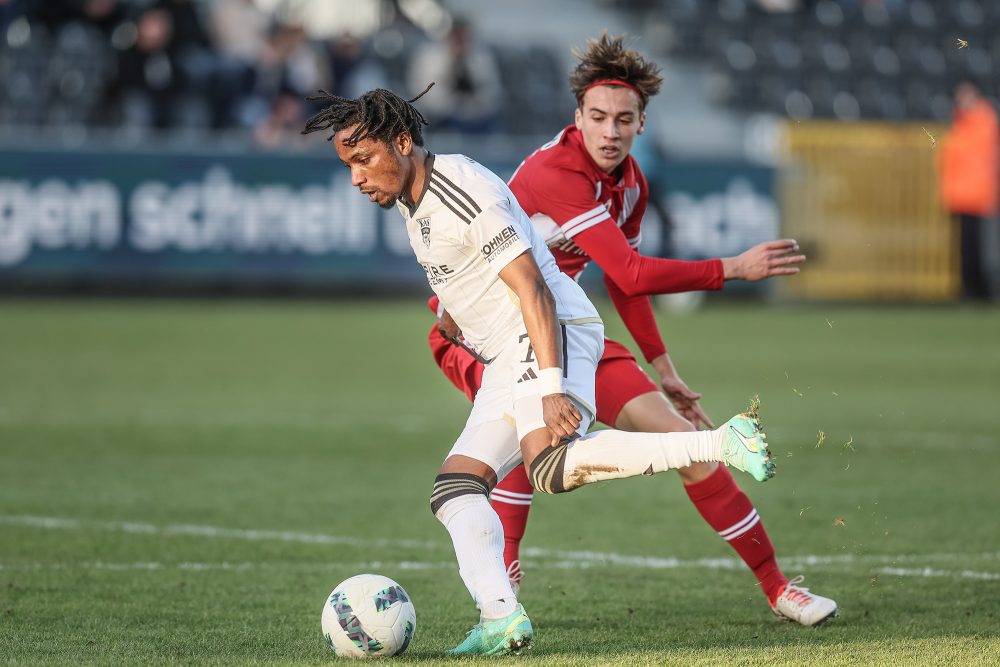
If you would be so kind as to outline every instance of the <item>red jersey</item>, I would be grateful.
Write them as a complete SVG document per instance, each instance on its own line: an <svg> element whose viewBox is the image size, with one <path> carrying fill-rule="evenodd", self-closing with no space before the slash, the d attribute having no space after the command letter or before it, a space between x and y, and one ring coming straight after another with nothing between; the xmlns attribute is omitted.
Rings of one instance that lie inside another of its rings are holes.
<svg viewBox="0 0 1000 667"><path fill-rule="evenodd" d="M516 170L509 184L518 201L550 248L561 271L576 279L591 260L595 260L605 273L605 282L615 306L646 359L650 361L666 351L655 320L648 295L688 291L720 289L723 283L722 262L717 259L694 262L645 257L638 253L641 221L646 209L649 193L648 183L634 158L629 154L614 174L607 174L592 160L576 127L570 125L528 157Z"/></svg>

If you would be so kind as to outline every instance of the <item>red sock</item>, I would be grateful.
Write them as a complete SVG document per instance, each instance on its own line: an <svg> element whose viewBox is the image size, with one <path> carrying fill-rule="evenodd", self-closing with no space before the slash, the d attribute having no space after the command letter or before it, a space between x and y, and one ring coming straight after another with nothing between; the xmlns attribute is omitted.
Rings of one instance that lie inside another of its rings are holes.
<svg viewBox="0 0 1000 667"><path fill-rule="evenodd" d="M508 474L491 493L491 505L499 516L503 526L505 541L504 562L508 569L513 562L519 560L519 546L524 534L534 490L528 479L524 466L520 465Z"/></svg>
<svg viewBox="0 0 1000 667"><path fill-rule="evenodd" d="M685 486L685 490L701 515L735 550L759 580L762 590L772 605L780 595L788 581L776 563L774 548L756 511L748 498L739 487L727 468L720 464L717 470L707 478L697 483Z"/></svg>

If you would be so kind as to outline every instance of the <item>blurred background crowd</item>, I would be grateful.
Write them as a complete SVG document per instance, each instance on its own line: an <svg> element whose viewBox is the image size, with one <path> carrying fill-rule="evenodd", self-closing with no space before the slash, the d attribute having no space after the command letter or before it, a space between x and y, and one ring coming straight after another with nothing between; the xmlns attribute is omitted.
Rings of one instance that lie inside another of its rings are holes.
<svg viewBox="0 0 1000 667"><path fill-rule="evenodd" d="M566 85L574 48L603 31L631 34L635 46L664 66L665 88L650 104L647 133L634 149L654 188L649 252L695 257L725 253L778 232L800 236L818 259L798 296L943 299L957 295L965 273L983 275L969 294L995 293L1000 237L996 230L997 162L996 108L1000 85L1000 1L977 0L454 0L0 0L0 177L44 183L46 175L65 177L70 185L88 172L65 167L82 151L226 152L239 155L323 153L324 143L298 133L317 106L306 98L320 89L351 98L378 86L415 97L433 80L435 87L418 105L431 122L428 134L436 150L470 153L504 176L528 153L571 121L575 104ZM8 205L0 188L7 224L0 232L0 283L45 273L24 263L4 275L4 268L29 257L29 250L85 248L84 241L32 231L36 193L26 186ZM134 222L129 177L142 172L120 154L99 153L89 172L118 173L112 180L123 202L119 226L127 230ZM260 178L257 166L240 175L233 159L220 157L199 172L190 160L144 167L178 184L224 168L244 185ZM271 175L288 188L314 179L307 164L286 162ZM875 235L885 248L870 257L859 257L859 241ZM32 173L23 166L42 149L51 151ZM128 275L144 271L137 259L126 266ZM965 267L972 246L977 266Z"/></svg>
<svg viewBox="0 0 1000 667"><path fill-rule="evenodd" d="M462 15L433 0L0 0L2 79L0 90L0 124L186 129L192 132L234 129L250 130L262 146L280 144L282 131L299 127L313 108L303 98L319 88L350 97L379 86L416 94L431 80L440 87L422 103L438 129L470 134L548 132L561 123L571 102L565 89L566 43L579 43L587 34L549 38L508 26L494 30L491 12L476 12L478 3L452 3ZM973 81L989 97L998 93L1000 3L981 0L610 0L600 3L553 2L557 11L585 15L612 12L623 27L642 26L642 47L660 58L706 65L706 100L746 112L763 111L802 120L810 117L949 120L956 81ZM700 90L680 89L667 94L698 95Z"/></svg>
<svg viewBox="0 0 1000 667"><path fill-rule="evenodd" d="M225 130L247 130L261 146L276 146L289 139L287 130L298 130L315 106L304 99L320 88L349 98L376 87L418 91L434 80L439 86L422 107L438 129L466 134L548 131L552 126L553 98L565 98L561 57L541 45L525 44L510 48L480 40L472 23L434 3L379 0L205 0L0 0L3 70L0 91L0 125L108 127L138 132L148 129L186 130L188 135ZM517 90L527 86L537 98L531 114L504 113L505 99L522 99Z"/></svg>

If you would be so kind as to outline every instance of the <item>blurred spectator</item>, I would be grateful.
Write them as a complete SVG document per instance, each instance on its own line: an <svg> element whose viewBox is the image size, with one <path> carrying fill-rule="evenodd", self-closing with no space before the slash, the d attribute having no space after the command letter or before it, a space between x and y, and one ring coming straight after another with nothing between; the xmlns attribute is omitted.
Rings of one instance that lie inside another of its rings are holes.
<svg viewBox="0 0 1000 667"><path fill-rule="evenodd" d="M763 11L769 13L786 13L795 12L801 9L801 4L800 0L756 0L756 5Z"/></svg>
<svg viewBox="0 0 1000 667"><path fill-rule="evenodd" d="M456 19L445 41L428 44L414 58L408 71L408 88L414 94L419 93L430 82L436 82L435 88L421 100L422 110L438 128L473 134L487 134L499 130L501 86L499 69L491 53L475 41L472 27L465 19Z"/></svg>
<svg viewBox="0 0 1000 667"><path fill-rule="evenodd" d="M171 15L162 8L152 8L142 13L137 20L134 40L121 51L118 58L118 75L112 86L111 95L116 104L122 124L132 127L151 127L164 128L173 124L176 103L184 84L180 67L173 49L174 27Z"/></svg>
<svg viewBox="0 0 1000 667"><path fill-rule="evenodd" d="M368 90L391 87L387 80L386 72L380 61L367 49L361 39L349 32L345 32L330 41L328 45L331 84L330 92L338 96L352 98L358 97Z"/></svg>
<svg viewBox="0 0 1000 667"><path fill-rule="evenodd" d="M27 0L0 0L0 28L6 29L15 20L27 14L28 6Z"/></svg>
<svg viewBox="0 0 1000 667"><path fill-rule="evenodd" d="M46 0L42 2L36 2L38 19L40 23L53 32L66 23L83 21L98 28L106 35L110 35L116 26L126 18L127 11L119 0Z"/></svg>
<svg viewBox="0 0 1000 667"><path fill-rule="evenodd" d="M207 93L212 100L214 126L221 127L237 124L240 107L253 88L255 67L264 50L269 26L269 16L259 8L253 0L218 0L212 5L208 20L214 49L213 74L210 78Z"/></svg>
<svg viewBox="0 0 1000 667"><path fill-rule="evenodd" d="M193 0L158 0L156 5L163 8L170 16L173 27L173 38L169 47L171 54L182 69L182 80L184 87L184 99L178 101L172 123L181 126L206 127L210 124L216 127L223 125L230 101L241 85L249 82L245 71L227 67L225 62L217 54L199 9Z"/></svg>
<svg viewBox="0 0 1000 667"><path fill-rule="evenodd" d="M255 127L255 137L262 146L273 146L284 143L283 136L297 136L305 117L304 97L323 87L325 76L320 64L321 58L302 27L297 25L274 26L265 43L255 68L252 94L243 107L241 115L243 124Z"/></svg>
<svg viewBox="0 0 1000 667"><path fill-rule="evenodd" d="M943 140L940 158L941 198L944 205L957 219L961 227L961 261L962 295L968 299L987 299L989 295L989 280L984 269L983 244L983 225L997 213L1000 182L1000 137L996 112L991 103L983 97L975 85L965 82L956 87L953 128Z"/></svg>
<svg viewBox="0 0 1000 667"><path fill-rule="evenodd" d="M247 68L252 68L263 48L267 34L269 22L269 16L257 6L254 0L216 0L211 8L210 25L215 47L222 56L244 64Z"/></svg>
<svg viewBox="0 0 1000 667"><path fill-rule="evenodd" d="M293 144L304 144L300 132L304 117L302 100L297 97L285 94L275 100L267 117L254 128L254 138L259 147L271 149L293 147Z"/></svg>

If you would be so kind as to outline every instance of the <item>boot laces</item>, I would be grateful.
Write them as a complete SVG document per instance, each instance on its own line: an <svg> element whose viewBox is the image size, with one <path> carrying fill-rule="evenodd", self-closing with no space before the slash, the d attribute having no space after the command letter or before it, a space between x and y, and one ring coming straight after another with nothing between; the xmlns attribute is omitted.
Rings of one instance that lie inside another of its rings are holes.
<svg viewBox="0 0 1000 667"><path fill-rule="evenodd" d="M799 586L804 579L804 575L799 575L788 582L785 593L783 595L787 601L801 608L813 601L813 597L808 588Z"/></svg>

